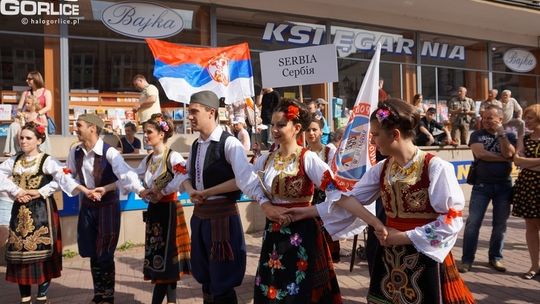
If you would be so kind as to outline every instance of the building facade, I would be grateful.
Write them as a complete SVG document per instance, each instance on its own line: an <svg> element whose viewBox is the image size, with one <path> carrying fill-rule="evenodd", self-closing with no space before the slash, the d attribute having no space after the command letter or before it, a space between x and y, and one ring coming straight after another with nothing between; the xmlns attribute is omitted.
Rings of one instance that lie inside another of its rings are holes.
<svg viewBox="0 0 540 304"><path fill-rule="evenodd" d="M458 0L454 1L401 1L379 0L358 1L350 0L329 2L316 0L294 1L236 1L232 0L189 2L185 1L103 1L91 0L63 1L47 7L38 4L49 1L34 1L36 6L17 0L1 0L0 39L0 88L3 92L24 90L27 71L38 70L44 75L46 87L52 91L54 101L51 113L63 134L69 132L70 119L77 111L73 97L88 93L113 93L134 91L131 80L135 74L145 74L152 83L159 84L152 76L154 60L144 38L156 38L185 45L209 47L248 42L250 47L255 81L260 83L259 54L266 51L334 43L337 49L339 74L338 83L306 86L302 87L304 99L340 97L348 108L353 104L374 51L374 45L381 42L382 50L380 76L384 81L384 89L390 96L411 100L415 93L422 93L426 104L439 107L444 117L445 104L460 86L468 87L468 96L476 100L485 100L489 88L509 89L523 107L540 101L540 10L535 7L516 7L489 1ZM299 96L299 87L277 88L282 95ZM114 104L103 102L108 110L117 108ZM168 100L162 91L161 100Z"/></svg>

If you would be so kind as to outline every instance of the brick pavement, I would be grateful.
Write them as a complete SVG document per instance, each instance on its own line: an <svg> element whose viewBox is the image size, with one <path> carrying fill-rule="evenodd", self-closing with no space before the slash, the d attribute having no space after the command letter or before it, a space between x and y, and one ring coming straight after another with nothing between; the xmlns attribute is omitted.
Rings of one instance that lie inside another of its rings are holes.
<svg viewBox="0 0 540 304"><path fill-rule="evenodd" d="M520 278L521 274L528 270L529 264L528 252L524 240L524 223L522 219L511 217L508 222L508 231L505 244L505 263L508 269L507 273L500 273L488 267L487 260L487 250L491 225L491 208L487 213L480 236L479 247L472 271L463 276L479 303L509 303L513 304L524 303L539 303L540 278L529 281ZM136 247L116 254L117 267L116 288L116 295L117 303L150 303L152 286L150 283L143 281L141 272L143 251L143 247ZM49 293L50 303L88 303L92 296L92 284L89 269L89 260L78 257L64 259L64 270L61 278L53 280ZM338 278L345 303L366 303L365 297L369 283L367 275L367 265L363 260L357 263L352 274L348 271L349 267L348 262L337 263L337 272ZM261 240L259 232L255 234L246 234L246 240L248 248L248 266L243 285L236 290L242 303L251 303L254 278ZM202 296L199 285L192 277L187 277L180 282L177 290L178 298L178 303L202 303ZM18 303L18 290L15 284L0 280L1 303ZM461 236L453 252L454 256L459 260L461 255ZM5 268L3 265L0 269L0 276L5 277ZM352 242L346 242L344 248L350 248Z"/></svg>

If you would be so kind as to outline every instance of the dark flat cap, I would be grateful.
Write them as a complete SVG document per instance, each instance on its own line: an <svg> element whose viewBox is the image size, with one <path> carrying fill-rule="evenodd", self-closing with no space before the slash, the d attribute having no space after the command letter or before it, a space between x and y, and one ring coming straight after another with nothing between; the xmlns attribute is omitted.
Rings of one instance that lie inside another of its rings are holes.
<svg viewBox="0 0 540 304"><path fill-rule="evenodd" d="M81 120L94 125L100 128L102 128L104 127L104 123L102 119L98 116L95 114L82 114L78 116L77 120Z"/></svg>
<svg viewBox="0 0 540 304"><path fill-rule="evenodd" d="M191 103L198 103L207 106L211 108L218 109L219 107L219 101L218 97L214 92L206 90L207 91L202 91L191 95L190 102Z"/></svg>

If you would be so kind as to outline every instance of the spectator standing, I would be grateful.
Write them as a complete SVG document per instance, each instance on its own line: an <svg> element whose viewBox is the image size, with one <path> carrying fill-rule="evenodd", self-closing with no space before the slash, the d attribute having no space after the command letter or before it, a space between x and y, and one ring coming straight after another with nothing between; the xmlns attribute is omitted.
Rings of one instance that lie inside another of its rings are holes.
<svg viewBox="0 0 540 304"><path fill-rule="evenodd" d="M472 133L469 144L474 155L476 164L476 172L469 205L469 215L466 222L464 233L462 263L459 268L459 272L466 272L470 270L475 258L480 228L490 200L493 205L493 216L492 231L489 248L489 264L498 271L504 272L506 269L502 261L503 257L504 235L506 231L506 223L510 213L510 203L512 192L512 181L510 175L512 168L511 159L515 154L516 136L512 133L507 133L503 127L502 122L503 113L501 108L492 105L487 107L483 113L482 122L483 128Z"/></svg>
<svg viewBox="0 0 540 304"><path fill-rule="evenodd" d="M135 137L136 131L137 128L135 124L131 122L127 122L124 127L125 132L125 136L121 137L121 142L119 142L117 147L119 151L123 154L139 154L141 147L141 141Z"/></svg>
<svg viewBox="0 0 540 304"><path fill-rule="evenodd" d="M325 106L328 105L328 102L322 98L317 98L316 101L316 106L317 110L316 113L321 120L322 118L323 124L321 142L325 145L329 143L330 139L329 140L330 129L326 119L324 115L325 111Z"/></svg>
<svg viewBox="0 0 540 304"><path fill-rule="evenodd" d="M516 99L511 97L511 90L503 90L501 96L501 100L502 108L504 116L503 119L503 124L504 128L508 131L513 132L519 137L523 135L524 131L524 124L522 118L523 111Z"/></svg>
<svg viewBox="0 0 540 304"><path fill-rule="evenodd" d="M243 146L245 151L247 152L250 150L251 146L251 142L249 134L246 128L245 122L243 117L235 117L232 122L233 128L235 132L236 136Z"/></svg>
<svg viewBox="0 0 540 304"><path fill-rule="evenodd" d="M451 139L461 144L466 144L469 131L469 126L471 121L475 114L475 102L471 98L467 97L466 98L467 90L465 87L459 87L457 92L457 96L453 97L449 102L448 106L451 117L451 121L452 125L451 130Z"/></svg>
<svg viewBox="0 0 540 304"><path fill-rule="evenodd" d="M427 111L425 116L421 118L418 127L416 138L416 145L421 146L428 146L433 145L437 146L441 145L456 144L451 140L450 133L446 127L439 123L435 120L436 112L436 108L429 108ZM441 133L434 135L435 130L441 131Z"/></svg>
<svg viewBox="0 0 540 304"><path fill-rule="evenodd" d="M498 90L496 89L490 89L488 92L488 98L480 104L480 116L482 116L482 114L486 108L490 105L494 105L498 106L502 108L503 107L501 101L500 102L497 98L498 94Z"/></svg>
<svg viewBox="0 0 540 304"><path fill-rule="evenodd" d="M271 117L280 100L280 96L278 92L273 90L273 88L263 88L262 91L263 94L260 100L261 103L257 105L261 108L261 112L262 124L268 127L271 123ZM269 128L263 129L261 127L261 141L264 145L266 149L269 145L268 141L269 139Z"/></svg>
<svg viewBox="0 0 540 304"><path fill-rule="evenodd" d="M539 235L540 229L540 104L535 104L526 108L524 112L524 117L526 128L532 132L518 139L518 151L514 157L514 163L522 168L515 183L512 202L513 206L512 215L525 218L526 228L526 240L531 262L531 266L528 272L523 275L525 279L532 279L540 273L540 262L539 257L540 239Z"/></svg>

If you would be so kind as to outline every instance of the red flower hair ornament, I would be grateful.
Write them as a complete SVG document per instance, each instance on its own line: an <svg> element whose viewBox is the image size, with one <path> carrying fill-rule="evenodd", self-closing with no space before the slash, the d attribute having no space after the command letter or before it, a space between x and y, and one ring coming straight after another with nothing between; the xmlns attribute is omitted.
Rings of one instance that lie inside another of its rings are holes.
<svg viewBox="0 0 540 304"><path fill-rule="evenodd" d="M41 135L44 135L46 130L45 127L46 126L41 125L37 125L35 128L37 132Z"/></svg>
<svg viewBox="0 0 540 304"><path fill-rule="evenodd" d="M297 106L293 105L289 105L287 109L287 113L286 114L287 120L291 121L299 118L300 110Z"/></svg>

